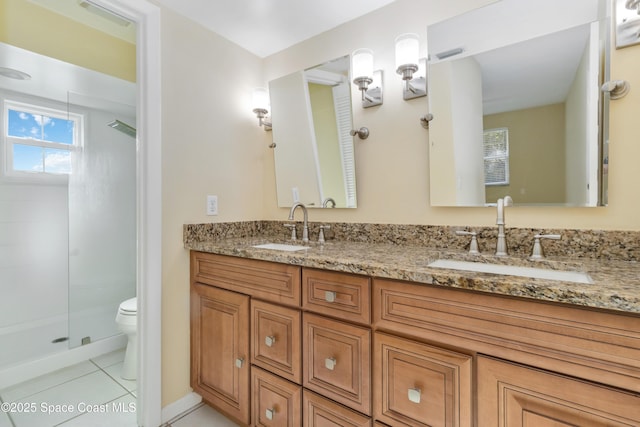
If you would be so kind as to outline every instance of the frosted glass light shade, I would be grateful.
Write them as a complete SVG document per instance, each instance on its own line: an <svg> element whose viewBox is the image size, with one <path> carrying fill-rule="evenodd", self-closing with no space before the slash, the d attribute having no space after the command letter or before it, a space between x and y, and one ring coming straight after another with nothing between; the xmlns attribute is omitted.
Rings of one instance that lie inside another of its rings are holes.
<svg viewBox="0 0 640 427"><path fill-rule="evenodd" d="M373 51L370 49L363 48L355 50L352 54L352 73L353 79L359 78L363 77L372 78L373 74Z"/></svg>
<svg viewBox="0 0 640 427"><path fill-rule="evenodd" d="M269 97L267 89L263 88L255 88L252 93L252 108L255 110L264 110L268 111L270 107Z"/></svg>
<svg viewBox="0 0 640 427"><path fill-rule="evenodd" d="M405 65L413 64L417 66L419 55L419 39L417 34L411 33L406 33L398 36L395 41L395 48L396 68L399 68Z"/></svg>

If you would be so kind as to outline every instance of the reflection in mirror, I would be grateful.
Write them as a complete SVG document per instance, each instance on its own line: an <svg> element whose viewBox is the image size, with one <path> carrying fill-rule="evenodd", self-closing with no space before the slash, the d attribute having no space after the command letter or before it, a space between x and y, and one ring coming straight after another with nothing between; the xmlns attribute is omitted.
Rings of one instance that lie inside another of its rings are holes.
<svg viewBox="0 0 640 427"><path fill-rule="evenodd" d="M277 195L279 207L290 207L298 201L309 207L356 208L356 192L353 138L350 134L352 127L351 92L349 74L350 57L346 56L329 62L273 80L269 84L273 138Z"/></svg>
<svg viewBox="0 0 640 427"><path fill-rule="evenodd" d="M606 114L599 123L599 111L607 108L608 96L600 96L599 86L608 75L608 12L605 0L541 0L534 2L503 0L428 27L429 59L429 92L430 111L434 117L429 127L430 153L431 205L436 206L483 206L496 203L497 199L509 194L517 205L595 206L606 204L606 178L607 150Z"/></svg>

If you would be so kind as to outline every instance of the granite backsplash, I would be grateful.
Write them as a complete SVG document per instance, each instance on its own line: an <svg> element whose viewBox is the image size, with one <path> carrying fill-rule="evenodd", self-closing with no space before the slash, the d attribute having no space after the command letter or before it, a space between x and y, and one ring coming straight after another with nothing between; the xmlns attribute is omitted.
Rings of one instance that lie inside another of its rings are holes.
<svg viewBox="0 0 640 427"><path fill-rule="evenodd" d="M481 253L491 254L495 251L497 227L467 227L424 225L355 223L345 223L335 222L329 223L309 222L311 240L317 240L319 225L330 225L329 229L325 231L325 239L330 240L360 243L384 243L398 245L422 246L435 249L459 250L464 251L469 247L469 236L456 236L456 230L476 231ZM543 240L545 254L550 257L561 257L640 262L640 232L636 231L507 228L506 235L510 255L528 257L531 253L534 234L561 234L561 240ZM263 237L283 241L290 240L290 231L283 226L287 221L244 221L244 222L185 224L183 232L185 246L190 246L191 243L233 238ZM298 236L302 235L302 222L297 222Z"/></svg>

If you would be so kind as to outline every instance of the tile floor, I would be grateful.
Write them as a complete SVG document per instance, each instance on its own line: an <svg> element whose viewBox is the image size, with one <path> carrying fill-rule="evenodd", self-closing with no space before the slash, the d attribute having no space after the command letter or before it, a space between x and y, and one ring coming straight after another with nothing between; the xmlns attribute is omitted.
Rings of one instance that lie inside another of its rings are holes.
<svg viewBox="0 0 640 427"><path fill-rule="evenodd" d="M128 381L121 378L119 374L124 358L124 348L98 357L51 373L8 388L0 391L0 427L136 427L136 381ZM162 425L165 427L236 427L238 426L207 405L202 404ZM9 405L9 411L5 410L5 405Z"/></svg>
<svg viewBox="0 0 640 427"><path fill-rule="evenodd" d="M187 412L181 416L177 417L168 424L162 427L202 427L206 426L215 427L238 427L238 425L234 423L207 405L201 403L201 405L192 410Z"/></svg>
<svg viewBox="0 0 640 427"><path fill-rule="evenodd" d="M128 381L121 378L119 374L124 358L124 348L54 372L8 388L0 391L0 400L2 407L0 414L0 427L73 427L77 426L88 427L136 427L136 381Z"/></svg>

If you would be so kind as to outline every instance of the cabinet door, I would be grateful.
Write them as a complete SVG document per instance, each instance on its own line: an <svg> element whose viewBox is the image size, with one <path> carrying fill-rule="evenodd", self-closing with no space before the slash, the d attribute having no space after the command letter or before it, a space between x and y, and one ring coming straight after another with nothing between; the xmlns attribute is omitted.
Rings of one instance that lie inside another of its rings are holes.
<svg viewBox="0 0 640 427"><path fill-rule="evenodd" d="M513 427L534 426L538 427L587 426L593 427L636 426L640 425L640 396L588 382L487 357L479 357L477 365L478 371L478 427L508 426Z"/></svg>
<svg viewBox="0 0 640 427"><path fill-rule="evenodd" d="M252 333L252 363L294 382L301 384L302 375L301 364L301 310L283 307L253 299L251 303Z"/></svg>
<svg viewBox="0 0 640 427"><path fill-rule="evenodd" d="M472 357L467 355L409 340L381 333L374 333L374 363L373 378L374 400L374 415L376 419L391 425L459 427L468 427L472 425L471 369Z"/></svg>
<svg viewBox="0 0 640 427"><path fill-rule="evenodd" d="M303 427L371 427L371 418L365 416L305 389L303 392Z"/></svg>
<svg viewBox="0 0 640 427"><path fill-rule="evenodd" d="M249 346L249 308L250 300L248 296L193 282L191 290L191 386L205 400L221 411L247 425L250 421L250 379Z"/></svg>
<svg viewBox="0 0 640 427"><path fill-rule="evenodd" d="M252 370L253 396L253 425L261 427L277 426L278 427L299 427L301 424L301 411L302 387L274 375L255 366Z"/></svg>
<svg viewBox="0 0 640 427"><path fill-rule="evenodd" d="M307 388L365 414L371 415L371 386L370 382L371 350L371 331L366 328L356 326L304 312L303 319L303 385Z"/></svg>

